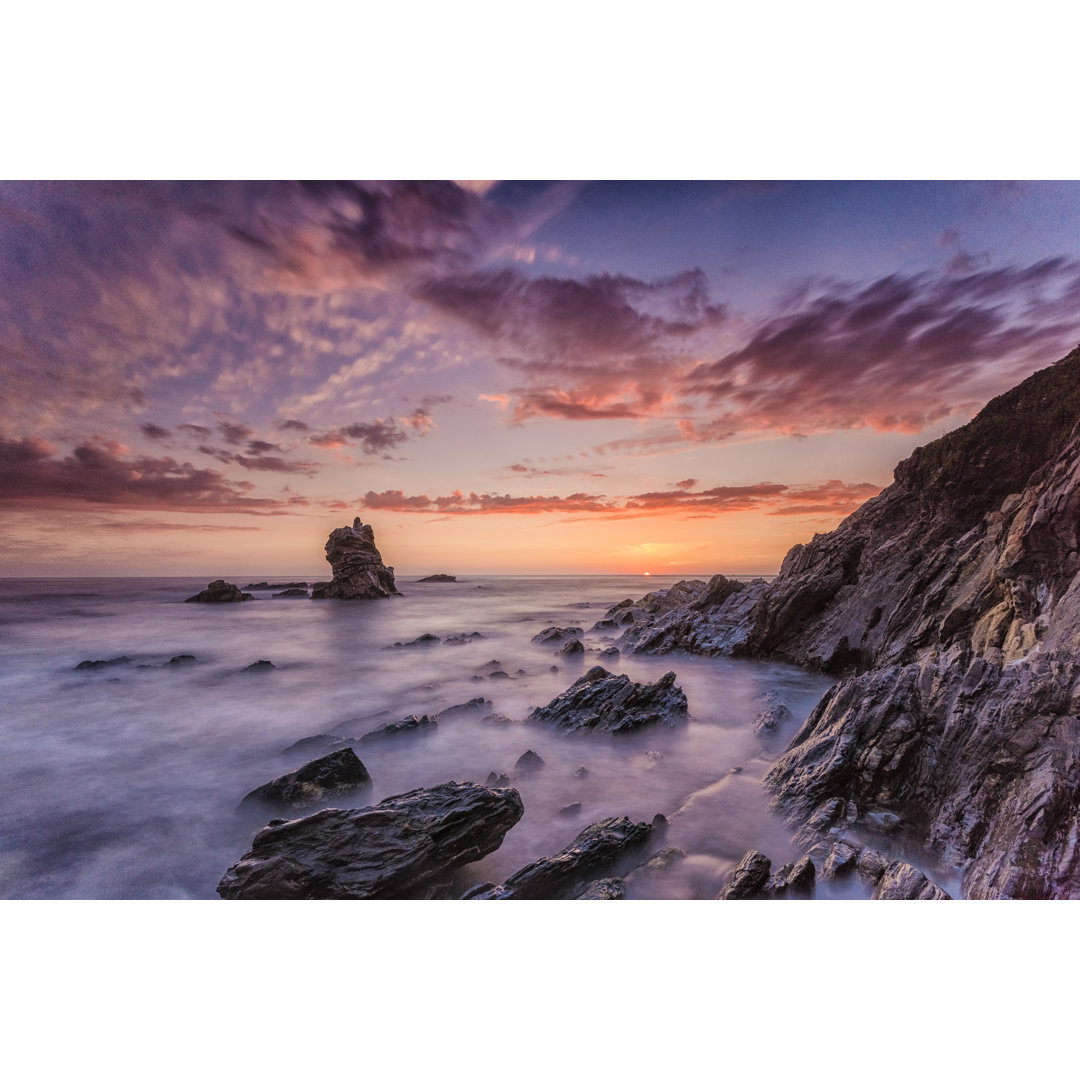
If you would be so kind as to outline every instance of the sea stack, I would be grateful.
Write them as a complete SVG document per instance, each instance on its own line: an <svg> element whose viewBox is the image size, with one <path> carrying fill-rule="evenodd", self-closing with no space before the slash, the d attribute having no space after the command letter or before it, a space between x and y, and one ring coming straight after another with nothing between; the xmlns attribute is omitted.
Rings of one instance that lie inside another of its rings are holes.
<svg viewBox="0 0 1080 1080"><path fill-rule="evenodd" d="M333 581L313 584L312 599L364 599L400 595L395 585L393 568L385 565L375 544L372 525L364 525L357 516L351 526L346 526L332 531L325 546L326 558L333 570Z"/></svg>

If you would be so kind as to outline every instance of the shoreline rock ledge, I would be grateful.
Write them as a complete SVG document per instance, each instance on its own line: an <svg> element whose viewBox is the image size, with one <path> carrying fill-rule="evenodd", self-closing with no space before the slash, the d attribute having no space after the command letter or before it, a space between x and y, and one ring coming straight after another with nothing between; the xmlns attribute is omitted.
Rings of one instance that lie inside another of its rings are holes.
<svg viewBox="0 0 1080 1080"><path fill-rule="evenodd" d="M775 581L746 584L716 579L670 610L642 600L617 614L633 623L617 644L625 651L691 651L781 659L830 672L841 680L825 695L764 780L778 810L808 837L873 834L886 822L901 843L928 847L939 865L959 874L964 898L1080 899L1080 348L988 403L970 423L917 450L896 468L894 483L829 532L789 551ZM885 890L889 895L912 891L900 880Z"/></svg>
<svg viewBox="0 0 1080 1080"><path fill-rule="evenodd" d="M311 599L367 599L400 595L395 584L393 567L386 566L375 544L372 526L363 524L358 516L351 525L331 531L325 547L326 557L333 571L333 581L315 583L312 588Z"/></svg>

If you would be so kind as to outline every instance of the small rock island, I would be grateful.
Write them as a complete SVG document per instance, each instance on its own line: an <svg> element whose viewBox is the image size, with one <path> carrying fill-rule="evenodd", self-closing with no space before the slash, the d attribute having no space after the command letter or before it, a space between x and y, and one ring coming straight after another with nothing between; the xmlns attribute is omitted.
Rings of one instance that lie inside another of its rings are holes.
<svg viewBox="0 0 1080 1080"><path fill-rule="evenodd" d="M311 599L362 599L386 597L400 594L396 588L393 569L385 565L375 544L372 526L363 524L358 516L351 525L332 530L325 546L326 559L332 565L333 581L315 583L312 588Z"/></svg>

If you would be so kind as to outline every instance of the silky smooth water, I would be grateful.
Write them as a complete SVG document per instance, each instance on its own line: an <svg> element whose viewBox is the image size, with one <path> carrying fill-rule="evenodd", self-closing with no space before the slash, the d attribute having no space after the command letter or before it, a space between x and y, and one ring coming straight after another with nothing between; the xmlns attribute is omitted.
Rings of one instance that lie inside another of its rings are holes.
<svg viewBox="0 0 1080 1080"><path fill-rule="evenodd" d="M379 601L311 601L255 592L256 602L220 605L184 604L207 583L202 578L21 580L0 581L0 838L0 896L8 898L213 898L222 873L247 850L255 825L235 812L245 793L325 752L285 752L298 738L333 731L354 736L412 713L432 715L480 695L492 703L481 711L445 718L435 731L354 747L374 778L374 791L354 806L446 780L485 780L490 771L512 773L518 757L529 748L545 759L540 771L515 778L526 812L495 853L457 872L457 887L503 879L532 860L560 850L587 824L615 814L647 821L660 812L671 821L663 844L683 848L688 857L669 873L631 891L630 898L712 898L748 847L761 848L778 864L793 855L789 832L769 808L760 780L830 683L787 664L676 655L596 659L611 636L589 630L613 603L674 583L675 577L475 577L425 585L398 577L403 596ZM672 669L689 700L689 723L625 736L562 734L524 719L595 663L647 682ZM796 719L766 740L752 732L757 693L778 690ZM585 628L585 660L569 662L529 639L551 625ZM394 642L477 631L485 636L468 644L391 648ZM91 671L73 671L80 661L122 656L132 663ZM198 664L162 667L178 654L194 654ZM243 670L261 658L276 665L270 672ZM509 716L511 724L483 720L488 713ZM510 678L491 678L493 659ZM559 815L573 802L582 804L577 814Z"/></svg>

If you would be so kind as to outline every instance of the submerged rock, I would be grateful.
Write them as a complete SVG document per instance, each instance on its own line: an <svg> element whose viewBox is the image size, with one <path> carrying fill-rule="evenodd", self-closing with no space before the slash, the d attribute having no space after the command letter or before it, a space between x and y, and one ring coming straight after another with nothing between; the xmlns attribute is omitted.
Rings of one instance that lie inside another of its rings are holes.
<svg viewBox="0 0 1080 1080"><path fill-rule="evenodd" d="M236 585L225 582L222 578L208 584L207 588L195 595L186 599L184 603L226 603L248 601L255 600L250 594L241 591Z"/></svg>
<svg viewBox="0 0 1080 1080"><path fill-rule="evenodd" d="M308 598L309 594L306 588L290 588L280 592L273 594L273 598Z"/></svg>
<svg viewBox="0 0 1080 1080"><path fill-rule="evenodd" d="M650 725L673 726L687 718L686 695L674 684L675 672L667 672L657 682L649 684L632 683L626 674L615 675L596 665L546 706L534 709L529 715L529 720L547 724L569 731L626 732Z"/></svg>
<svg viewBox="0 0 1080 1080"><path fill-rule="evenodd" d="M321 749L328 752L342 749L348 746L358 745L358 740L328 733L322 733L317 735L301 738L283 750L282 754L292 754L300 752L308 752Z"/></svg>
<svg viewBox="0 0 1080 1080"><path fill-rule="evenodd" d="M373 529L357 517L352 525L332 530L325 546L326 559L332 565L333 581L316 583L312 589L312 599L362 599L387 597L399 594L394 581L393 568L385 566L374 541Z"/></svg>
<svg viewBox="0 0 1080 1080"><path fill-rule="evenodd" d="M611 817L590 825L579 833L572 843L553 856L537 860L517 872L500 885L489 885L470 890L462 899L572 899L580 895L588 884L603 875L618 873L628 862L632 865L633 861L668 824L663 815L656 815L651 823L634 823L627 817Z"/></svg>
<svg viewBox="0 0 1080 1080"><path fill-rule="evenodd" d="M461 645L470 643L477 640L481 640L485 638L484 634L477 632L469 632L449 636L443 640L444 645Z"/></svg>
<svg viewBox="0 0 1080 1080"><path fill-rule="evenodd" d="M270 590L275 589L298 590L305 590L309 587L309 583L304 581L278 583L272 584L265 581L255 583L249 583L242 588L245 590Z"/></svg>
<svg viewBox="0 0 1080 1080"><path fill-rule="evenodd" d="M534 772L543 767L545 763L542 757L538 754L531 750L527 750L519 757L514 767L517 773L529 773Z"/></svg>
<svg viewBox="0 0 1080 1080"><path fill-rule="evenodd" d="M240 805L241 810L269 806L279 809L303 809L332 798L357 795L373 788L373 781L367 769L351 748L344 748L309 762L300 768L258 787L245 796Z"/></svg>
<svg viewBox="0 0 1080 1080"><path fill-rule="evenodd" d="M434 732L438 726L437 722L426 715L419 716L412 714L399 721L386 723L360 737L359 742L364 743L384 740L413 732Z"/></svg>
<svg viewBox="0 0 1080 1080"><path fill-rule="evenodd" d="M78 671L93 670L97 670L110 667L126 665L131 663L131 659L126 656L122 656L104 660L84 660L77 664L73 670Z"/></svg>
<svg viewBox="0 0 1080 1080"><path fill-rule="evenodd" d="M405 648L438 644L441 639L436 635L429 633L424 633L416 638L406 642L395 642L386 648L392 649L395 648Z"/></svg>
<svg viewBox="0 0 1080 1080"><path fill-rule="evenodd" d="M249 672L267 672L272 670L276 670L276 666L270 661L265 659L260 659L245 667L243 670Z"/></svg>
<svg viewBox="0 0 1080 1080"><path fill-rule="evenodd" d="M757 702L760 707L754 719L753 726L756 733L760 735L772 735L780 726L794 720L792 712L781 696L775 690L767 690L758 696Z"/></svg>
<svg viewBox="0 0 1080 1080"><path fill-rule="evenodd" d="M584 632L581 627L571 627L563 628L552 626L540 632L532 637L531 642L538 644L557 644L573 640L580 640L583 636Z"/></svg>
<svg viewBox="0 0 1080 1080"><path fill-rule="evenodd" d="M174 667L185 666L198 663L197 658L191 654L180 654L173 657L162 666L167 667Z"/></svg>
<svg viewBox="0 0 1080 1080"><path fill-rule="evenodd" d="M491 707L492 701L482 697L476 697L465 703L450 706L438 713L435 718L440 721L451 717L474 713Z"/></svg>
<svg viewBox="0 0 1080 1080"><path fill-rule="evenodd" d="M439 573L428 576L418 580L418 583L447 583L456 582L456 576Z"/></svg>
<svg viewBox="0 0 1080 1080"><path fill-rule="evenodd" d="M556 656L569 657L583 657L585 652L584 646L580 640L574 639L570 639L564 643L562 647L556 652Z"/></svg>
<svg viewBox="0 0 1080 1080"><path fill-rule="evenodd" d="M263 829L252 839L251 849L225 873L216 890L224 899L394 899L408 897L421 887L444 878L451 871L498 849L507 831L522 817L523 807L519 794L512 788L493 789L469 782L451 782L398 795L362 809L329 809Z"/></svg>

